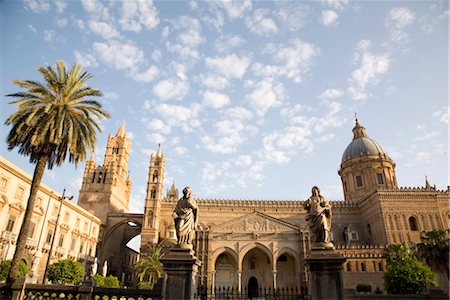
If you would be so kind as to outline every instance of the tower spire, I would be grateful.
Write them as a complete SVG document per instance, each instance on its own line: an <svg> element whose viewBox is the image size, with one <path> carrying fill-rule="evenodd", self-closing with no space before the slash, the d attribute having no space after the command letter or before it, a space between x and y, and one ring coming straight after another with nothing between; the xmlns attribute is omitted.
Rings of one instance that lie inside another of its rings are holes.
<svg viewBox="0 0 450 300"><path fill-rule="evenodd" d="M124 136L126 134L125 127L125 121L123 120L120 127L117 132L116 135L117 136Z"/></svg>

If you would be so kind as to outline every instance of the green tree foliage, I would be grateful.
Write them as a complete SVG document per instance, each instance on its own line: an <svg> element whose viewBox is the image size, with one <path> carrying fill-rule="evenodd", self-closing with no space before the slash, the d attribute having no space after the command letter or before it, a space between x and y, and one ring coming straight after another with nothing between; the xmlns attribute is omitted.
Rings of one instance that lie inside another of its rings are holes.
<svg viewBox="0 0 450 300"><path fill-rule="evenodd" d="M85 276L85 272L81 263L77 261L75 261L68 259L66 259L49 265L48 270L47 278L54 283L73 284L77 284L82 282Z"/></svg>
<svg viewBox="0 0 450 300"><path fill-rule="evenodd" d="M138 284L138 288L145 289L153 289L154 286L160 277L161 279L163 275L163 266L160 260L164 255L160 246L149 246L147 251L141 255L140 259L134 266L135 271L138 273L138 277L139 281Z"/></svg>
<svg viewBox="0 0 450 300"><path fill-rule="evenodd" d="M362 283L361 283L357 285L356 290L357 292L361 292L370 293L372 290L372 286L368 284Z"/></svg>
<svg viewBox="0 0 450 300"><path fill-rule="evenodd" d="M405 244L389 245L385 253L387 260L387 270L384 275L384 285L388 293L393 294L424 294L429 284L438 285L436 274L432 272L430 268L419 261L417 257L417 254L408 244L404 243Z"/></svg>
<svg viewBox="0 0 450 300"><path fill-rule="evenodd" d="M446 274L449 279L449 245L450 230L434 230L427 232L422 232L421 239L421 243L417 244L417 251L420 259L428 265L437 272L441 272Z"/></svg>
<svg viewBox="0 0 450 300"><path fill-rule="evenodd" d="M114 288L118 288L120 283L117 277L110 275L106 277L102 277L104 276L97 274L93 276L94 281L96 282L99 287Z"/></svg>
<svg viewBox="0 0 450 300"><path fill-rule="evenodd" d="M0 282L5 282L7 278L7 276L11 266L11 260L5 260L0 263ZM23 276L28 273L28 268L26 264L22 261L21 260L19 268L20 276Z"/></svg>
<svg viewBox="0 0 450 300"><path fill-rule="evenodd" d="M5 124L13 126L7 137L8 151L17 147L19 153L29 157L31 163L36 164L23 221L16 245L16 249L7 279L9 283L19 276L19 262L26 252L25 245L30 228L33 211L39 186L46 166L50 169L55 165L61 165L68 155L69 161L77 164L81 161L85 160L87 151L93 151L96 140L96 133L101 131L98 121L103 118L109 118L109 114L105 111L99 103L87 98L102 96L101 92L86 85L87 80L93 75L82 71L82 67L76 64L68 71L63 61L57 61L56 70L51 66L40 67L36 70L44 77L44 82L29 80L15 80L11 82L23 90L6 96L17 99L9 103L16 106L17 110L6 119Z"/></svg>

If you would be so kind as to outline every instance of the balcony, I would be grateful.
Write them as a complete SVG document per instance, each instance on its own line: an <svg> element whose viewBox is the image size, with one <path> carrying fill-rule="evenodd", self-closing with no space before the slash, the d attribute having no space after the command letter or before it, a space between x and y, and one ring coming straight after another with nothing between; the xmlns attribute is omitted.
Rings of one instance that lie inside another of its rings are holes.
<svg viewBox="0 0 450 300"><path fill-rule="evenodd" d="M58 247L60 246L56 247L56 253L61 254L59 255L64 255L66 251L66 249L62 247Z"/></svg>
<svg viewBox="0 0 450 300"><path fill-rule="evenodd" d="M72 250L70 251L69 252L69 256L73 257L74 258L78 258L78 252L77 252L73 250Z"/></svg>
<svg viewBox="0 0 450 300"><path fill-rule="evenodd" d="M28 237L27 239L26 246L31 248L35 248L37 245L37 240L33 239Z"/></svg>
<svg viewBox="0 0 450 300"><path fill-rule="evenodd" d="M1 235L1 239L4 240L11 241L15 241L17 238L17 234L15 234L9 231L3 231Z"/></svg>

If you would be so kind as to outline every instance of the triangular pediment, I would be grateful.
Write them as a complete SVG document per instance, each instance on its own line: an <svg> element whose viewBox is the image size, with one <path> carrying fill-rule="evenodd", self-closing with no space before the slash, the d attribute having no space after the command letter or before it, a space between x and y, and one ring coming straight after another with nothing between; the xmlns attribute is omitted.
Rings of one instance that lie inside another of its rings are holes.
<svg viewBox="0 0 450 300"><path fill-rule="evenodd" d="M262 233L289 232L296 232L300 230L299 227L289 223L272 217L260 212L255 212L236 218L224 223L213 226L211 230L216 233L249 233L253 232Z"/></svg>

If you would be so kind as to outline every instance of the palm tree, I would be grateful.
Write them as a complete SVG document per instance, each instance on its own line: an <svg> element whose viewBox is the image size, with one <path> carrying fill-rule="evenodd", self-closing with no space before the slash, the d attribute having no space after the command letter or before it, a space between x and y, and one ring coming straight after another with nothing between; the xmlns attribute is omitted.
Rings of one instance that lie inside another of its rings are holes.
<svg viewBox="0 0 450 300"><path fill-rule="evenodd" d="M134 266L135 271L138 273L139 280L138 284L138 288L147 289L153 289L154 286L160 277L161 279L163 275L163 265L160 260L164 255L160 246L149 246L148 250Z"/></svg>
<svg viewBox="0 0 450 300"><path fill-rule="evenodd" d="M6 125L13 125L7 137L8 151L18 147L18 153L30 157L30 162L36 164L31 184L30 192L11 267L8 277L8 284L19 276L19 263L26 252L25 248L36 197L46 165L50 169L55 165L61 165L69 153L69 162L77 164L85 159L87 150L93 151L96 140L96 131L101 132L98 122L101 119L110 117L98 102L85 98L103 96L99 90L87 86L85 82L93 76L86 72L82 72L82 67L76 64L68 71L63 61L57 61L56 70L49 66L36 69L44 77L45 83L29 80L12 80L14 84L25 90L23 91L7 95L17 99L9 103L17 105L17 111L10 115L5 122Z"/></svg>
<svg viewBox="0 0 450 300"><path fill-rule="evenodd" d="M428 232L422 232L421 239L421 243L417 244L417 250L420 258L428 265L433 269L439 272L444 272L449 279L449 240L450 230L433 230Z"/></svg>

